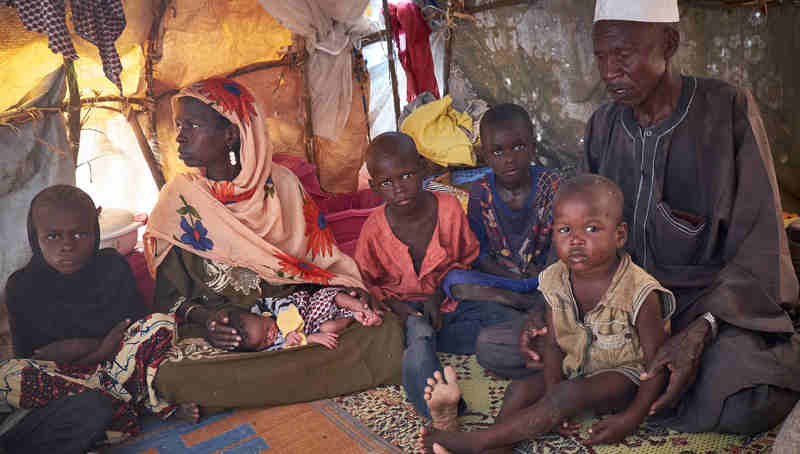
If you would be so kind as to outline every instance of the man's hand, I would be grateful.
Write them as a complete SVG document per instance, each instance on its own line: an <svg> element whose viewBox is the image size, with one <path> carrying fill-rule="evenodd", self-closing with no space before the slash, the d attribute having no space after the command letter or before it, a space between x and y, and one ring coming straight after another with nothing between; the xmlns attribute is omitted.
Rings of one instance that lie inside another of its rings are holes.
<svg viewBox="0 0 800 454"><path fill-rule="evenodd" d="M686 391L695 382L706 340L710 333L710 325L704 318L698 318L685 329L669 338L661 347L646 372L639 377L643 380L648 380L657 376L665 366L670 372L669 381L665 392L651 405L649 414L653 414L665 407L674 407Z"/></svg>
<svg viewBox="0 0 800 454"><path fill-rule="evenodd" d="M223 309L210 313L205 323L206 331L206 338L211 345L226 350L233 350L239 346L241 338L235 329L229 325L230 321L229 310Z"/></svg>
<svg viewBox="0 0 800 454"><path fill-rule="evenodd" d="M546 335L548 331L544 318L543 311L533 311L528 314L528 318L524 325L519 339L520 345L520 352L525 359L527 368L537 369L541 369L545 366L540 355L535 349L536 341L538 337Z"/></svg>

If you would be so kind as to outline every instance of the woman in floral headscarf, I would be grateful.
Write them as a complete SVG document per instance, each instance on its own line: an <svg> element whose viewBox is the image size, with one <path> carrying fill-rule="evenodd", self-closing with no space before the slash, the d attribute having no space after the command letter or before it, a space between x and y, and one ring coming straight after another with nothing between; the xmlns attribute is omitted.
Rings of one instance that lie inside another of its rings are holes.
<svg viewBox="0 0 800 454"><path fill-rule="evenodd" d="M180 158L190 167L199 168L201 173L176 175L160 192L158 203L151 214L145 237L145 251L151 273L156 276L155 307L160 312L176 312L183 320L178 333L181 338L204 338L212 347L205 356L218 363L255 355L247 360L248 379L258 388L248 389L238 376L206 362L183 361L162 367L158 377L162 392L182 402L193 382L200 400L192 400L202 405L228 406L284 403L316 397L319 392L314 380L324 379L328 394L349 392L393 380L399 366L402 343L397 323L389 322L373 328L353 328L341 337L338 349L323 353L320 348L289 352L294 363L306 361L335 368L341 363L352 373L353 364L366 363L371 380L362 377L332 386L325 374L310 374L307 393L276 393L275 398L264 395L264 380L284 380L303 386L296 376L274 376L282 359L275 359L267 353L219 355L220 350L236 350L243 335L228 324L231 309L251 310L259 298L302 298L315 307L333 305L336 298L353 297L368 301L355 261L339 251L322 214L291 171L272 162L272 147L265 129L263 113L252 94L242 85L230 79L209 79L184 88L172 101ZM206 387L226 388L225 379L230 381L229 393L216 390L212 398ZM370 348L382 349L384 358L372 354Z"/></svg>

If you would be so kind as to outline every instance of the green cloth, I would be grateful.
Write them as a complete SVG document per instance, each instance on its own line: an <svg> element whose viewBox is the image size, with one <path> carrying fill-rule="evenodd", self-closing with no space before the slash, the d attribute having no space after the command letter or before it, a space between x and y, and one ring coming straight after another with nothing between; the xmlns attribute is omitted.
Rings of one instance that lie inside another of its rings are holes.
<svg viewBox="0 0 800 454"><path fill-rule="evenodd" d="M353 393L385 384L400 384L403 347L402 325L391 313L380 327L364 327L356 324L341 332L337 349L331 350L319 345L311 345L288 350L250 353L233 353L216 358L162 363L156 377L155 388L167 401L178 403L195 403L202 407L256 407L278 405L315 400Z"/></svg>
<svg viewBox="0 0 800 454"><path fill-rule="evenodd" d="M176 403L195 403L202 407L255 407L286 404L314 400L352 393L384 384L400 384L404 340L402 325L394 315L387 314L382 325L377 327L365 327L354 323L340 334L337 349L329 350L321 345L312 345L286 350L245 353L232 353L212 358L174 362L165 361L159 368L155 381L156 390L167 400ZM204 260L182 249L172 248L158 269L155 292L155 310L169 311L181 296L202 303L201 297L206 296L205 305L210 309L219 309L230 305L247 311L261 295L275 297L286 296L309 286L271 286L261 281L261 293L252 290L249 295L244 295L229 285L218 294L208 288ZM201 337L202 326L185 324L179 327L179 337Z"/></svg>

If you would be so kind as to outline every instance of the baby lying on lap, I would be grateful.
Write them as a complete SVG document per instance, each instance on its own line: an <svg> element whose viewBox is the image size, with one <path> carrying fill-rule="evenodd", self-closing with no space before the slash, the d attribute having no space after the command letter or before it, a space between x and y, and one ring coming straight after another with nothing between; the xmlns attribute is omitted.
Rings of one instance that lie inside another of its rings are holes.
<svg viewBox="0 0 800 454"><path fill-rule="evenodd" d="M338 341L338 333L348 326L354 319L365 326L375 326L382 322L381 317L356 298L339 288L331 288L315 294L311 297L295 294L285 298L264 298L251 307L251 311L235 310L230 313L230 322L242 338L238 351L250 351L273 350L309 344L320 344L330 349L336 348ZM332 300L318 294L326 291L339 292Z"/></svg>

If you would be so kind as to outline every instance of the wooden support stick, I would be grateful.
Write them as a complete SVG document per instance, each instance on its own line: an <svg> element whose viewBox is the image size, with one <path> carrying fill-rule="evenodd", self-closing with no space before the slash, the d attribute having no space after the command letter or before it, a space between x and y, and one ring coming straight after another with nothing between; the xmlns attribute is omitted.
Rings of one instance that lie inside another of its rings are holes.
<svg viewBox="0 0 800 454"><path fill-rule="evenodd" d="M442 96L449 94L450 88L449 84L450 82L450 76L452 61L452 54L453 44L455 33L455 29L449 29L448 32L448 36L445 44L443 84L444 85L443 90Z"/></svg>
<svg viewBox="0 0 800 454"><path fill-rule="evenodd" d="M401 114L399 97L397 76L394 59L393 34L391 26L391 22L387 0L382 1L384 19L386 30L387 55L391 81L392 87L395 111L396 127L399 130L399 119Z"/></svg>
<svg viewBox="0 0 800 454"><path fill-rule="evenodd" d="M145 52L145 94L147 99L153 104L147 108L150 138L156 149L154 153L148 145L152 142L147 142L150 156L154 158L157 153L160 157L160 150L157 127L158 122L157 113L157 109L154 100L155 94L154 71L154 67L161 59L163 55L162 42L162 23L166 12L169 8L171 0L160 0L149 31L147 46ZM159 169L159 174L162 175L161 179L163 180L163 175ZM135 123L139 124L137 118Z"/></svg>
<svg viewBox="0 0 800 454"><path fill-rule="evenodd" d="M304 63L307 56L308 56L304 49L302 52L290 52L286 54L280 59L278 60L256 63L240 68L229 74L227 77L232 78L245 74L275 67L285 66L300 65Z"/></svg>
<svg viewBox="0 0 800 454"><path fill-rule="evenodd" d="M471 7L465 9L464 13L469 14L474 14L480 12L508 6L512 6L532 3L532 0L497 0L493 2Z"/></svg>
<svg viewBox="0 0 800 454"><path fill-rule="evenodd" d="M165 185L165 178L160 166L155 157L144 133L138 120L137 112L133 109L129 109L127 119L132 128L144 158L150 170L152 176L159 190Z"/></svg>
<svg viewBox="0 0 800 454"><path fill-rule="evenodd" d="M371 44L381 41L385 40L388 33L385 29L363 36L359 40L362 48Z"/></svg>
<svg viewBox="0 0 800 454"><path fill-rule="evenodd" d="M6 113L0 114L0 126L8 126L12 123L24 123L28 121L39 119L42 117L44 112L58 112L60 113L64 111L64 107L60 106L55 107L49 106L51 107L34 107L12 111Z"/></svg>
<svg viewBox="0 0 800 454"><path fill-rule="evenodd" d="M118 96L102 96L96 97L84 98L80 99L80 104L91 104L105 102L118 102L125 103L134 104L142 106L147 107L149 102L147 99L139 98L134 98Z"/></svg>
<svg viewBox="0 0 800 454"><path fill-rule="evenodd" d="M304 50L300 53L288 53L282 58L278 60L256 63L240 68L229 74L225 77L231 78L250 73L282 66L290 66L296 64L304 64L308 55ZM160 94L154 98L157 103L163 98L172 96L178 93L179 89L173 89Z"/></svg>
<svg viewBox="0 0 800 454"><path fill-rule="evenodd" d="M56 106L50 106L32 107L24 109L11 110L7 112L0 114L0 123L9 123L13 122L22 123L32 120L37 119L40 114L46 112L64 112L69 110L70 104L66 102ZM103 97L82 98L79 103L82 109L87 105L91 105L96 108L112 110L116 112L122 113L121 109L115 108L110 106L96 105L94 104L109 102L115 102L135 104L147 107L148 103L147 100L138 98L129 98L117 96L101 96Z"/></svg>
<svg viewBox="0 0 800 454"><path fill-rule="evenodd" d="M316 159L315 154L313 123L312 112L313 107L311 97L311 92L309 80L308 69L305 64L300 64L298 68L303 86L303 92L302 99L306 114L305 121L304 143L306 159L309 163L315 164ZM300 37L296 37L294 45L301 49L305 49L305 39Z"/></svg>
<svg viewBox="0 0 800 454"><path fill-rule="evenodd" d="M81 117L81 107L79 90L75 68L72 60L63 59L66 71L66 80L69 91L69 96L66 110L67 112L67 123L69 134L70 147L75 165L77 166L78 157L80 145Z"/></svg>

